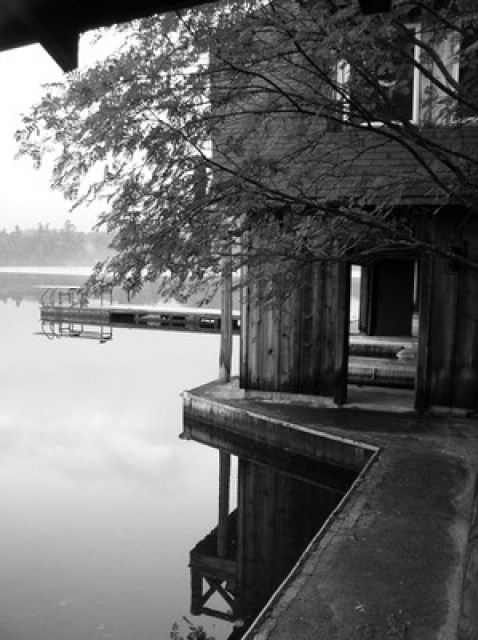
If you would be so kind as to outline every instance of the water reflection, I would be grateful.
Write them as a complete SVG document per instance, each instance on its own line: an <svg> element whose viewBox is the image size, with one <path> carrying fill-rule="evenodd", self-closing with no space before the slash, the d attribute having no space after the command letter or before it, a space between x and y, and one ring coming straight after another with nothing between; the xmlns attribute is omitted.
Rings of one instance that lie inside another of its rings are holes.
<svg viewBox="0 0 478 640"><path fill-rule="evenodd" d="M41 318L41 329L38 334L44 336L49 340L62 338L83 339L95 340L100 344L104 344L113 339L113 328L111 324L105 324L97 325L74 321L75 322L68 321L62 322L46 321Z"/></svg>
<svg viewBox="0 0 478 640"><path fill-rule="evenodd" d="M218 526L199 541L190 552L191 592L191 613L195 615L203 614L235 622L236 626L232 637L240 637L290 571L307 545L339 502L356 477L356 473L323 467L315 460L302 455L281 451L226 431L219 434L220 428L216 426L189 422L186 416L183 438L196 440L219 449L219 511ZM238 457L233 479L237 495L236 508L229 510L229 458L232 454Z"/></svg>
<svg viewBox="0 0 478 640"><path fill-rule="evenodd" d="M45 274L0 286L0 328L0 398L0 502L2 506L0 596L0 640L158 640L169 636L171 625L189 610L190 577L184 561L190 551L195 590L193 612L218 615L197 619L218 640L231 634L230 621L248 620L265 601L343 493L349 479L333 479L333 487L324 488L324 473L307 459L282 456L281 451L265 450L241 441L221 441L216 448L238 460L227 474L227 464L220 467L221 518L210 536L204 536L217 521L217 450L193 442L189 447L176 438L181 429L181 391L217 377L218 335L115 330L115 340L100 347L95 341L43 340L32 334L38 329L38 301L42 291L33 284L48 284ZM229 505L226 484L230 481L235 496Z"/></svg>
<svg viewBox="0 0 478 640"><path fill-rule="evenodd" d="M18 307L24 302L30 302L39 301L43 291L43 287L55 284L82 286L86 278L85 270L80 272L73 270L69 273L52 272L38 273L17 273L8 271L4 267L0 269L0 301L4 303L13 301Z"/></svg>
<svg viewBox="0 0 478 640"><path fill-rule="evenodd" d="M215 517L215 504L202 498L216 492L217 464L215 453L197 445L190 449L177 439L182 425L180 392L217 376L218 337L214 335L179 334L117 330L114 341L100 347L93 341L46 341L32 334L38 329L38 301L24 300L19 308L10 300L0 306L0 503L2 508L0 594L0 640L157 640L168 637L172 624L189 610L189 576L183 558ZM219 639L229 633L221 622L212 620L207 631Z"/></svg>

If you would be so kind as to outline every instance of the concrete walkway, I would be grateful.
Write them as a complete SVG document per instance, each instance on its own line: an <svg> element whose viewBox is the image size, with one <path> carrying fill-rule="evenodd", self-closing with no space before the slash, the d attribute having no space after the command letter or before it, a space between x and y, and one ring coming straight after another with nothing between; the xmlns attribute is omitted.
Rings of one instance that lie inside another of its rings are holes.
<svg viewBox="0 0 478 640"><path fill-rule="evenodd" d="M278 590L246 636L263 640L389 640L468 640L478 637L478 587L477 583L478 553L475 484L478 468L478 420L447 415L419 417L403 404L410 399L401 392L386 391L380 398L366 389L353 391L353 407L334 408L318 401L293 402L294 397L264 396L248 397L233 385L225 386L214 383L189 392L185 398L185 413L188 409L188 398L198 402L199 411L246 416L287 423L377 448L376 453L337 510L314 539L290 576Z"/></svg>

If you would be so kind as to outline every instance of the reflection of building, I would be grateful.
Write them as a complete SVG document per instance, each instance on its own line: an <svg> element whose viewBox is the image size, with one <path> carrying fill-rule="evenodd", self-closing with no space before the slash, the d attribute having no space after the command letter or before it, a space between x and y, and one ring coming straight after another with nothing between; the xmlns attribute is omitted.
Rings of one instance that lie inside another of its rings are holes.
<svg viewBox="0 0 478 640"><path fill-rule="evenodd" d="M297 561L302 552L347 491L358 473L350 464L331 464L314 458L311 447L307 451L296 449L290 433L288 450L276 447L233 428L229 430L215 427L213 423L201 422L186 416L183 437L220 449L219 493L219 525L200 541L190 553L191 585L191 612L196 615L205 614L233 621L238 620L249 621L263 606ZM237 474L237 508L229 513L230 455L238 455Z"/></svg>

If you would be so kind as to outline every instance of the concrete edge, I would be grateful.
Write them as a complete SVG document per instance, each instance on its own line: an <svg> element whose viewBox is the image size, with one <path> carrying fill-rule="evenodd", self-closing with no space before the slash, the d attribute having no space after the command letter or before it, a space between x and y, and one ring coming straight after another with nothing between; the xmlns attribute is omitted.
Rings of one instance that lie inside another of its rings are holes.
<svg viewBox="0 0 478 640"><path fill-rule="evenodd" d="M328 440L355 447L374 453L377 451L378 447L361 441L355 440L351 438L325 432L319 429L314 429L288 421L249 410L227 405L227 412L233 415L241 416L246 416L255 420L264 421L295 431L318 437ZM206 402L209 407L223 410L226 406L222 401L209 397L202 398L187 390L181 393L184 402L189 403L190 408L194 404Z"/></svg>
<svg viewBox="0 0 478 640"><path fill-rule="evenodd" d="M239 388L239 379L235 377L228 383L223 383L217 380L205 384L193 390L206 395L219 401L256 401L266 404L274 404L285 405L289 404L318 409L333 409L339 411L345 411L350 409L371 411L379 413L384 413L384 407L376 404L353 401L348 401L342 405L337 405L332 398L324 396L278 391L268 391ZM415 408L392 403L387 405L387 413L417 415ZM212 387L213 391L208 395L208 391Z"/></svg>

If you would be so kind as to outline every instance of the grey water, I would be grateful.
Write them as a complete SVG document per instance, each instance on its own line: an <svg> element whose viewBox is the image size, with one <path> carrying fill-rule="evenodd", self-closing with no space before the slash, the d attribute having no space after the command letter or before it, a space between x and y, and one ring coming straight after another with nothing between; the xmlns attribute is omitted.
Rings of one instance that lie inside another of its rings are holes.
<svg viewBox="0 0 478 640"><path fill-rule="evenodd" d="M218 377L219 336L212 335L119 329L109 343L70 339L48 340L39 334L39 290L34 284L46 283L46 275L0 274L0 640L157 640L169 637L171 626L189 612L188 551L217 523L218 451L178 439L182 429L180 392ZM228 636L228 627L218 619L193 619L217 638Z"/></svg>

